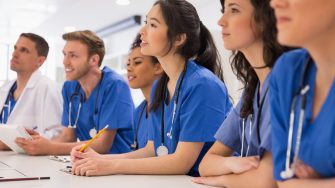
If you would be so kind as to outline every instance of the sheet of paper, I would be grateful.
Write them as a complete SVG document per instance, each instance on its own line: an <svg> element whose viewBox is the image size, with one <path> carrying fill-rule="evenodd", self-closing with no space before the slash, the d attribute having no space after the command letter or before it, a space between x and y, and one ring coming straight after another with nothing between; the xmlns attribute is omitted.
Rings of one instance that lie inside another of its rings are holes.
<svg viewBox="0 0 335 188"><path fill-rule="evenodd" d="M28 132L26 131L24 127L15 125L4 124L0 124L0 140L3 142L10 148L17 153L24 153L24 150L18 146L15 142L16 137L20 137L28 139L32 139Z"/></svg>
<svg viewBox="0 0 335 188"><path fill-rule="evenodd" d="M3 178L21 178L26 176L22 174L14 169L0 169L0 177Z"/></svg>

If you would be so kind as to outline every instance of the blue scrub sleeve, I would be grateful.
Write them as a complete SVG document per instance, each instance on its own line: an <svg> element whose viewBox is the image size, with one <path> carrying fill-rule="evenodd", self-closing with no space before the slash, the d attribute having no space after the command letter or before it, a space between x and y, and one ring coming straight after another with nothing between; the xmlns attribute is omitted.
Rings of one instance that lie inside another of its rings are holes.
<svg viewBox="0 0 335 188"><path fill-rule="evenodd" d="M281 106L282 103L279 100L279 96L282 92L278 88L277 81L284 81L282 74L286 72L285 67L280 65L285 62L285 56L281 56L276 65L276 70L272 72L270 79L270 88L269 92L270 96L271 121L271 125L272 149L272 153L274 169L274 178L277 180L284 180L280 176L280 172L285 169L285 165L286 153L288 133L286 127L285 127L287 120L289 116L290 109L286 109Z"/></svg>
<svg viewBox="0 0 335 188"><path fill-rule="evenodd" d="M221 124L225 118L231 107L228 95L226 90L216 82L203 79L191 85L189 90L185 91L188 93L184 97L180 109L180 117L181 127L179 139L180 141L195 142L211 142L215 141L214 135L218 128Z"/></svg>
<svg viewBox="0 0 335 188"><path fill-rule="evenodd" d="M240 101L239 104L235 107L237 108L232 108L228 116L218 130L215 135L215 139L228 147L236 152L240 153L241 147L241 142L239 132L239 127L242 123L242 118L240 118L239 111L239 107L241 103Z"/></svg>
<svg viewBox="0 0 335 188"><path fill-rule="evenodd" d="M108 130L113 129L130 128L133 121L133 111L134 109L131 96L129 87L124 81L120 80L115 80L112 85L109 89L104 91L103 98L103 102L101 108L99 120L99 127L100 129L104 127L108 124L109 126Z"/></svg>
<svg viewBox="0 0 335 188"><path fill-rule="evenodd" d="M71 101L69 101L72 94L68 91L70 86L71 85L67 82L65 82L62 88L63 105L62 122L61 122L63 126L68 127L69 123L69 102Z"/></svg>

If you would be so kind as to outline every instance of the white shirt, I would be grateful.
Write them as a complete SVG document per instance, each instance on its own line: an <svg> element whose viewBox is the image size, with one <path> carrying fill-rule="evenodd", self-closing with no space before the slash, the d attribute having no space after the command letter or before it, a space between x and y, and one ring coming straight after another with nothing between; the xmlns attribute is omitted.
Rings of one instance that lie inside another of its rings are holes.
<svg viewBox="0 0 335 188"><path fill-rule="evenodd" d="M62 99L61 92L59 88L56 83L41 74L41 72L37 70L31 76L20 96L16 102L15 106L8 118L7 124L21 125L27 128L37 130L41 134L48 138L52 138L58 135L62 129L61 125L62 103ZM7 98L9 92L16 80L13 80L8 83L2 86L0 90L0 111L2 110Z"/></svg>

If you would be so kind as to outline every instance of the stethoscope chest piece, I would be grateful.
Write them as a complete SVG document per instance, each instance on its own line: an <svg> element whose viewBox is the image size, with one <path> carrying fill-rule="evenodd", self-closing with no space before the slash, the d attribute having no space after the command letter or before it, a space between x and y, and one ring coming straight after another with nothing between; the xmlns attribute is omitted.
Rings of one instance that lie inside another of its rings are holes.
<svg viewBox="0 0 335 188"><path fill-rule="evenodd" d="M157 156L158 155L159 156L163 156L168 155L168 148L166 146L162 145L160 146L156 149Z"/></svg>
<svg viewBox="0 0 335 188"><path fill-rule="evenodd" d="M90 129L89 134L92 139L97 133L97 130L95 128L91 128L93 129Z"/></svg>

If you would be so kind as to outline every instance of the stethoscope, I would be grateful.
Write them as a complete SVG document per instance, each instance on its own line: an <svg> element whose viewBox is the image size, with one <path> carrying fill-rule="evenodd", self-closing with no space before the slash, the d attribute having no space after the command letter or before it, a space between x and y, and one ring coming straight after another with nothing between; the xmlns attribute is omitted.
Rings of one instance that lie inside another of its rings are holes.
<svg viewBox="0 0 335 188"><path fill-rule="evenodd" d="M304 81L307 76L307 73L309 68L312 64L312 60L310 57L306 60L306 64L304 68L301 83L299 89L299 90L294 96L291 105L290 113L289 126L288 144L286 152L285 170L281 171L280 176L284 179L288 179L293 177L295 172L294 173L294 169L290 166L291 151L292 147L293 131L295 116L295 107L298 100L298 97L301 96L301 101L300 112L298 116L298 128L296 140L296 144L294 150L293 164L297 163L298 157L298 153L299 153L301 137L303 124L305 113L306 101L306 97L307 93L310 88L310 87L307 83L305 86Z"/></svg>
<svg viewBox="0 0 335 188"><path fill-rule="evenodd" d="M168 149L165 145L164 130L164 118L165 102L167 86L167 80L164 85L165 85L165 88L163 92L162 106L161 125L161 146L158 147L156 151L157 155L159 156L163 156L168 154ZM175 120L175 116L177 108L177 102L178 104L180 90L185 76L187 68L187 64L185 64L182 74L181 80L177 88L173 105L172 119L172 123L169 132L166 133L167 137L171 140L172 140L173 134L172 134L174 122Z"/></svg>
<svg viewBox="0 0 335 188"><path fill-rule="evenodd" d="M9 93L7 97L1 113L2 120L1 124L2 122L3 124L7 122L9 116L13 109L11 107L12 105L11 98L13 98L14 92L16 89L16 81L11 88ZM7 119L5 122L5 109L7 109Z"/></svg>
<svg viewBox="0 0 335 188"><path fill-rule="evenodd" d="M84 97L80 92L80 84L78 83L73 94L70 96L69 109L69 123L68 128L77 128L77 125L79 118L82 106L82 104L84 101ZM72 123L72 103L75 98L76 98L79 97L79 103L76 117L74 123L73 125ZM97 107L97 103L101 87L101 84L104 74L102 71L100 82L99 80L98 88L98 92L96 96L94 107L94 114L97 114L98 110ZM94 127L89 131L89 135L92 137L94 137L97 133L96 127L94 124Z"/></svg>
<svg viewBox="0 0 335 188"><path fill-rule="evenodd" d="M262 99L259 105L259 107L256 122L255 122L257 130L257 139L259 146L261 142L260 131L260 120L262 112L262 110L266 96L268 92L269 88L267 87ZM245 123L247 120L247 118L243 118L242 123L242 140L240 157L243 157L244 147L245 143L246 129ZM252 122L253 116L251 113L250 117L249 126L249 139L250 137L249 143L248 143L246 152L245 156L246 158L249 154L250 144L252 133Z"/></svg>
<svg viewBox="0 0 335 188"><path fill-rule="evenodd" d="M137 127L136 125L135 130L136 128L133 142L133 144L131 144L131 149L133 150L137 150L138 148L138 134L141 121L142 117L143 114L147 106L147 102L146 101L140 113L139 120L138 118Z"/></svg>

